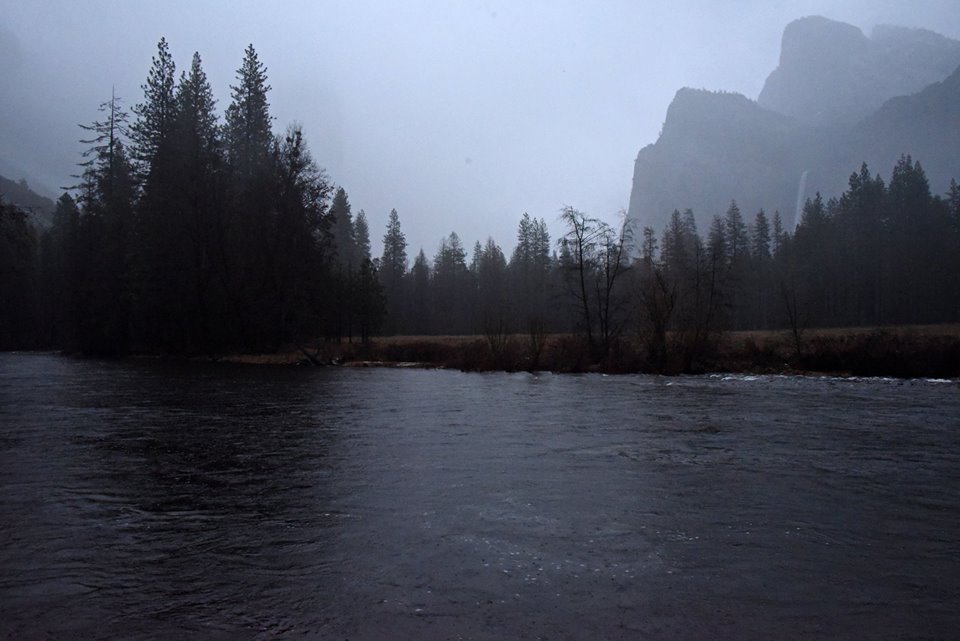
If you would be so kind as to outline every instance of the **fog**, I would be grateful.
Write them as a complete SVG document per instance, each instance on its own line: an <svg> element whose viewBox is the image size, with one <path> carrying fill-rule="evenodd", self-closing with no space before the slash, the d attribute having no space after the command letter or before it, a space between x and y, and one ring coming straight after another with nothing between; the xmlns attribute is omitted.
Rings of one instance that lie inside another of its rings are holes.
<svg viewBox="0 0 960 641"><path fill-rule="evenodd" d="M5 84L0 97L0 175L26 179L38 190L55 197L71 180L83 147L79 125L97 118L97 106L115 91L129 108L142 100L142 89L159 37L166 37L179 69L187 69L192 52L199 51L223 113L246 45L252 42L268 71L276 132L300 122L318 164L349 193L354 212L366 210L376 254L390 208L397 208L412 257L421 247L432 256L441 238L455 230L468 247L490 235L510 254L519 217L525 212L544 219L556 231L559 208L567 204L612 221L629 200L634 158L641 147L655 141L674 92L682 86L735 91L754 99L777 62L782 29L791 20L814 13L853 24L867 32L884 23L926 28L960 38L960 15L955 0L801 0L630 2L308 2L167 1L163 2L0 0L0 56Z"/></svg>

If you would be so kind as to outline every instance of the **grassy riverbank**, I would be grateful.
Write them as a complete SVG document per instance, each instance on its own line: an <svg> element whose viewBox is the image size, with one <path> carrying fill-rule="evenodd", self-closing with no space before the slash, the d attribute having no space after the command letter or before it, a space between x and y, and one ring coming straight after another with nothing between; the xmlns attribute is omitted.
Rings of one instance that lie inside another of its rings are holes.
<svg viewBox="0 0 960 641"><path fill-rule="evenodd" d="M598 358L578 335L424 336L378 337L369 343L329 342L313 346L260 355L231 355L221 359L236 362L275 364L313 363L352 366L419 366L452 368L473 371L512 371L535 370L562 372L605 372L614 373L651 372L668 374L718 372L771 373L820 373L840 375L909 377L960 377L960 324L887 328L852 328L807 330L797 341L790 331L745 331L724 333L713 342L708 350L685 368L682 359L668 356L667 362L656 365L651 363L640 345L631 341L621 341L609 356Z"/></svg>

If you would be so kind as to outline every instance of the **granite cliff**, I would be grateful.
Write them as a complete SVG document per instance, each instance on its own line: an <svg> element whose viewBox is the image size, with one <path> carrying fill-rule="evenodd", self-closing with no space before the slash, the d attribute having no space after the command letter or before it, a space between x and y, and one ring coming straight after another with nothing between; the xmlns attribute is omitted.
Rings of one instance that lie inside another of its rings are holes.
<svg viewBox="0 0 960 641"><path fill-rule="evenodd" d="M670 106L658 141L641 149L636 160L628 215L638 229L650 225L659 234L673 210L692 208L703 233L713 215L723 213L734 199L748 218L763 207L769 215L778 210L786 227L793 225L798 201L819 191L828 197L843 193L848 175L864 162L887 178L900 154L910 154L924 165L934 193L946 191L950 178L960 176L960 43L929 31L879 26L868 39L857 27L817 17L799 19L785 28L779 67L770 74L757 102L735 93L680 89Z"/></svg>

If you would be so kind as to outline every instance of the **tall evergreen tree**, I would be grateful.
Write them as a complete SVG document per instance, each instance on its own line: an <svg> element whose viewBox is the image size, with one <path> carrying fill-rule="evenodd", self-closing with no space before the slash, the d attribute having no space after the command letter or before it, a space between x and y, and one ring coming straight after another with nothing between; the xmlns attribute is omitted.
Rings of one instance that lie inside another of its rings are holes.
<svg viewBox="0 0 960 641"><path fill-rule="evenodd" d="M68 193L63 193L57 202L50 228L43 234L41 248L41 287L43 292L42 307L43 329L43 345L60 347L72 351L77 348L76 331L77 326L80 265L79 256L80 211L74 198Z"/></svg>
<svg viewBox="0 0 960 641"><path fill-rule="evenodd" d="M275 216L264 216L266 227L266 246L262 286L254 303L260 341L273 349L283 342L292 342L299 345L315 337L325 317L329 318L333 312L330 308L331 273L329 202L331 187L325 172L316 165L299 127L291 126L276 147L276 175L274 179Z"/></svg>
<svg viewBox="0 0 960 641"><path fill-rule="evenodd" d="M720 216L716 215L712 218L711 225L707 237L707 250L711 260L715 262L720 266L725 268L733 253L730 244L729 230L724 220Z"/></svg>
<svg viewBox="0 0 960 641"><path fill-rule="evenodd" d="M477 291L477 317L475 326L486 332L492 329L505 330L508 324L509 302L507 296L507 266L505 256L492 237L487 239L485 245L475 250L475 275Z"/></svg>
<svg viewBox="0 0 960 641"><path fill-rule="evenodd" d="M938 214L925 173L919 162L914 162L908 154L900 158L893 171L887 193L887 208L889 232L897 241L891 256L892 264L885 282L890 285L892 320L897 323L922 323L934 321L942 311L940 300L949 284L939 260L931 260L931 256L940 256L949 254L948 237L942 231L947 225L947 220L937 220Z"/></svg>
<svg viewBox="0 0 960 641"><path fill-rule="evenodd" d="M736 269L741 264L748 254L749 250L749 240L746 226L740 210L735 201L732 201L724 217L725 234L728 246L728 259L732 268Z"/></svg>
<svg viewBox="0 0 960 641"><path fill-rule="evenodd" d="M363 258L355 282L355 290L353 300L354 307L353 312L356 317L361 340L364 344L368 343L372 334L378 331L386 312L383 288L376 274L376 268L372 260L368 256Z"/></svg>
<svg viewBox="0 0 960 641"><path fill-rule="evenodd" d="M761 259L766 259L770 257L771 253L771 245L770 226L763 208L756 215L755 219L751 228L751 253L754 258Z"/></svg>
<svg viewBox="0 0 960 641"><path fill-rule="evenodd" d="M337 263L345 272L349 272L359 267L356 244L353 218L351 212L351 208L347 194L341 186L336 192L331 203L329 212L331 221L331 231Z"/></svg>
<svg viewBox="0 0 960 641"><path fill-rule="evenodd" d="M0 350L33 347L39 339L37 335L38 308L37 291L37 239L26 212L11 204L6 203L0 194L0 302Z"/></svg>
<svg viewBox="0 0 960 641"><path fill-rule="evenodd" d="M189 73L182 74L176 92L176 115L172 147L175 153L171 218L175 221L176 232L168 251L176 259L177 267L168 277L177 280L175 301L188 312L179 314L173 339L179 350L190 352L211 349L231 339L228 329L226 293L222 287L229 271L226 253L227 232L225 219L226 189L223 178L224 160L213 93L198 54L194 52Z"/></svg>
<svg viewBox="0 0 960 641"><path fill-rule="evenodd" d="M107 117L81 128L93 136L80 142L91 146L84 152L83 172L79 198L82 208L79 233L78 264L81 270L78 279L76 333L79 349L88 354L116 354L125 352L130 348L132 302L133 296L131 258L133 247L133 206L135 194L133 172L123 141L127 116L121 107L119 98L114 96L99 109Z"/></svg>
<svg viewBox="0 0 960 641"><path fill-rule="evenodd" d="M950 185L947 194L947 199L949 214L952 220L952 224L956 227L960 224L960 184L958 184L956 179L951 179Z"/></svg>
<svg viewBox="0 0 960 641"><path fill-rule="evenodd" d="M773 232L771 242L772 254L778 254L786 238L786 233L784 230L782 220L779 211L775 210L773 218Z"/></svg>
<svg viewBox="0 0 960 641"><path fill-rule="evenodd" d="M760 209L750 227L751 248L750 253L750 265L744 284L746 294L743 298L745 307L741 315L740 323L753 328L769 328L769 307L772 296L771 263L772 259L770 226L764 210Z"/></svg>
<svg viewBox="0 0 960 641"><path fill-rule="evenodd" d="M782 300L790 301L787 312L792 325L804 325L808 322L818 324L839 324L837 319L841 317L837 309L837 279L829 277L832 263L831 231L834 227L821 194L817 193L815 197L806 201L801 214L801 219L790 245L790 255L785 257L786 268L782 270L780 287Z"/></svg>
<svg viewBox="0 0 960 641"><path fill-rule="evenodd" d="M184 315L180 310L185 302L182 297L186 275L182 249L182 223L174 198L177 188L174 182L176 157L173 147L177 108L175 92L175 66L165 39L161 38L143 89L144 101L134 107L135 120L130 130L131 152L141 187L139 202L135 260L137 276L135 322L139 341L162 347L166 351L179 351Z"/></svg>
<svg viewBox="0 0 960 641"><path fill-rule="evenodd" d="M466 261L466 252L459 237L455 232L451 232L441 243L437 253L434 258L432 290L436 321L439 331L444 333L457 334L471 333L476 330L472 326L472 319L466 308L472 280Z"/></svg>
<svg viewBox="0 0 960 641"><path fill-rule="evenodd" d="M358 255L361 259L372 259L369 231L369 227L364 210L362 208L358 213L354 220L353 235Z"/></svg>
<svg viewBox="0 0 960 641"><path fill-rule="evenodd" d="M836 239L837 246L832 249L843 250L845 269L837 272L837 296L835 313L842 318L856 318L858 324L874 324L883 322L890 315L889 301L885 299L883 280L891 275L894 267L889 261L888 242L889 219L884 204L886 197L886 187L880 176L872 177L868 167L864 162L859 172L854 172L849 178L847 191L840 197L832 217L833 230L829 237Z"/></svg>
<svg viewBox="0 0 960 641"><path fill-rule="evenodd" d="M345 336L352 341L353 327L353 314L357 306L355 281L358 275L360 265L355 244L353 220L349 200L346 191L341 186L335 193L329 211L330 227L334 264L332 289L334 293L332 301L333 312L331 316L333 321L330 333L338 340Z"/></svg>
<svg viewBox="0 0 960 641"><path fill-rule="evenodd" d="M546 320L545 316L550 296L549 276L551 267L550 256L550 237L545 223L542 218L538 220L524 213L518 225L517 242L508 266L513 294L513 313L516 327L527 327L532 323L542 325Z"/></svg>
<svg viewBox="0 0 960 641"><path fill-rule="evenodd" d="M237 85L231 85L231 104L227 107L225 128L228 157L233 170L240 181L248 181L254 179L269 161L273 144L272 126L267 95L271 88L267 83L266 67L261 63L252 44L245 49L243 62L237 73Z"/></svg>
<svg viewBox="0 0 960 641"><path fill-rule="evenodd" d="M175 65L165 38L160 38L157 55L153 57L147 80L142 87L144 94L144 101L133 108L136 119L130 130L132 156L136 163L141 177L148 182L154 180L159 181L162 188L167 187L164 174L169 171L170 150L169 146L174 125L176 111L175 90Z"/></svg>
<svg viewBox="0 0 960 641"><path fill-rule="evenodd" d="M428 259L422 248L415 257L410 273L410 291L411 301L406 326L409 332L415 334L431 334L434 330L430 282L431 282L431 272Z"/></svg>
<svg viewBox="0 0 960 641"><path fill-rule="evenodd" d="M396 332L402 325L401 311L403 307L403 296L402 291L403 277L407 269L406 239L401 229L400 222L396 209L392 209L389 215L386 232L383 238L383 252L380 264L379 275L384 288L387 312L385 325L389 333Z"/></svg>
<svg viewBox="0 0 960 641"><path fill-rule="evenodd" d="M278 145L271 131L266 70L251 44L246 48L243 62L237 72L237 84L232 86L231 101L227 108L224 137L230 181L230 192L227 252L231 259L225 286L239 334L247 344L260 344L274 340L271 328L275 311L271 307L271 300L280 294L273 289L278 261L287 259L275 254L278 240L274 235L278 229L276 215L280 213L272 204L277 195L278 177L289 184L297 184L298 176L284 176L283 169L277 167ZM299 167L304 159L299 156L302 141L294 134L287 143L288 159ZM287 208L287 223L297 217ZM291 195L290 203L296 203L296 197Z"/></svg>
<svg viewBox="0 0 960 641"><path fill-rule="evenodd" d="M947 223L948 231L945 235L948 239L951 248L949 253L953 258L948 263L948 271L951 277L947 285L947 291L953 294L945 297L948 305L944 319L955 319L960 318L960 186L955 179L951 179L950 187L946 195Z"/></svg>

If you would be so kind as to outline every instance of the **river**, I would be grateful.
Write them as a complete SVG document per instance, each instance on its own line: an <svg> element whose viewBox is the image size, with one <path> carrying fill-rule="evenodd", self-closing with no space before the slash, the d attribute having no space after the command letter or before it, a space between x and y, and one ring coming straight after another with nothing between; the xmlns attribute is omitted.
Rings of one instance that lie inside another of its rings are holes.
<svg viewBox="0 0 960 641"><path fill-rule="evenodd" d="M960 390L957 381L728 376L680 377L470 373L430 370L273 367L140 361L89 361L42 354L0 354L0 639L948 639L960 630Z"/></svg>

